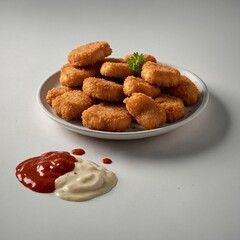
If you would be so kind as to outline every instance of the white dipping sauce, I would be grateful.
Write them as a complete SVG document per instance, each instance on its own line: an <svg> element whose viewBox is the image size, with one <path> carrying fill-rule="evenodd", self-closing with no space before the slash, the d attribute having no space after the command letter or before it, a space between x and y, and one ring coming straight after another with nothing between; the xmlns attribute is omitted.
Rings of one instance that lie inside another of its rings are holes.
<svg viewBox="0 0 240 240"><path fill-rule="evenodd" d="M75 163L75 168L71 171L61 176L55 180L55 192L56 196L64 200L73 201L85 201L96 197L104 194L108 192L115 186L117 182L117 178L115 174L105 168L100 166L93 162L86 160L81 160Z"/></svg>

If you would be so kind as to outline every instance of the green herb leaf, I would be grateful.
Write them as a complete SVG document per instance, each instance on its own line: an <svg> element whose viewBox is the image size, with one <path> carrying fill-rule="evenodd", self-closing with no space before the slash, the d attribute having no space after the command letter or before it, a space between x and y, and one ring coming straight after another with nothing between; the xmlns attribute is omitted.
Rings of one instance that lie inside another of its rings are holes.
<svg viewBox="0 0 240 240"><path fill-rule="evenodd" d="M134 71L139 73L140 71L141 73L142 67L142 66L146 61L143 54L139 54L138 52L134 52L132 56L129 58L127 60L128 65L130 69Z"/></svg>

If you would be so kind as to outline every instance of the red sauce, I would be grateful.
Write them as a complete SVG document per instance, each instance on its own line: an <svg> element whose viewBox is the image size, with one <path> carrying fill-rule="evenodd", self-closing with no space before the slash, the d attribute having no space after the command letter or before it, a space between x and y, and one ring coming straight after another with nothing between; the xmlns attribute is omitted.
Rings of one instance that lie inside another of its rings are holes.
<svg viewBox="0 0 240 240"><path fill-rule="evenodd" d="M75 166L74 162L77 162L76 158L72 156L67 152L60 152L54 151L45 153L40 156L34 157L26 160L19 164L16 168L16 176L23 185L36 192L45 193L53 192L55 189L55 179L64 174L74 169Z"/></svg>
<svg viewBox="0 0 240 240"><path fill-rule="evenodd" d="M111 164L112 162L112 160L108 158L104 158L103 160L102 158L102 162L105 164Z"/></svg>
<svg viewBox="0 0 240 240"><path fill-rule="evenodd" d="M71 152L72 154L77 155L81 155L85 154L85 151L82 149L73 149Z"/></svg>

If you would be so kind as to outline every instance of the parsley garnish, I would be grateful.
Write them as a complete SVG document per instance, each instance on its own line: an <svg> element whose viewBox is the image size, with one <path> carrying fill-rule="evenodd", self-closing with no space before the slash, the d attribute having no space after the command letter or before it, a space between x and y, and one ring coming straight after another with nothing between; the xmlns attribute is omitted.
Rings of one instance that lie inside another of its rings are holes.
<svg viewBox="0 0 240 240"><path fill-rule="evenodd" d="M139 54L138 52L134 52L132 56L129 58L127 60L128 65L130 69L134 71L139 73L140 71L141 73L142 67L142 66L146 61L143 54Z"/></svg>

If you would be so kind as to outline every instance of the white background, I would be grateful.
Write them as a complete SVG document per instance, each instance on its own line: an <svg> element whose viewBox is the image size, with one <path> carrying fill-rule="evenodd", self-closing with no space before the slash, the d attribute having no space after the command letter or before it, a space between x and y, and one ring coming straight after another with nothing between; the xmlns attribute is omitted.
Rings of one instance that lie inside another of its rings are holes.
<svg viewBox="0 0 240 240"><path fill-rule="evenodd" d="M0 79L1 83L0 106L0 177L0 240L61 239L77 239L88 240L99 239L180 240L240 240L240 162L239 155L240 113L239 109L240 99L240 46L240 0L172 1L91 1L39 1L9 0L0 2ZM69 51L85 43L103 40L108 41L113 49L112 57L120 57L135 51L152 54L160 61L180 66L192 71L204 80L210 90L210 98L206 110L192 122L170 133L148 139L131 141L113 141L96 139L82 136L65 129L44 115L37 105L36 96L38 88L45 79L66 63ZM74 148L83 148L87 152L82 158L91 160L101 165L101 158L108 157L114 161L107 167L117 174L119 181L117 185L110 193L86 202L79 203L63 201L50 194L38 194L22 186L15 177L15 168L21 161L48 151L57 150L70 151Z"/></svg>

